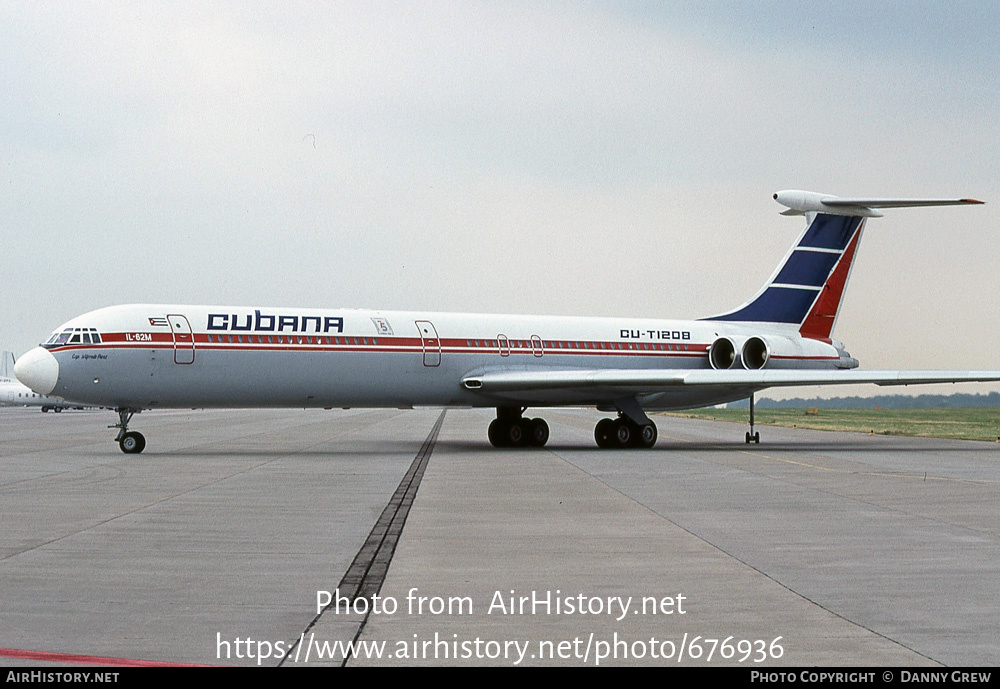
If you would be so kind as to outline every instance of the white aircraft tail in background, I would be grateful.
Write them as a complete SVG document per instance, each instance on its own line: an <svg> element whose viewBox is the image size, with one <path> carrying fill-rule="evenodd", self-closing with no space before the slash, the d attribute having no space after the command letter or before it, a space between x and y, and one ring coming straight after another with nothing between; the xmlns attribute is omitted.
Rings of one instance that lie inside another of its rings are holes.
<svg viewBox="0 0 1000 689"><path fill-rule="evenodd" d="M594 436L599 447L653 447L658 429L644 412L705 406L751 397L751 429L745 441L760 441L753 429L753 394L769 387L870 383L888 385L1000 380L1000 371L864 371L832 335L866 220L880 215L877 209L915 206L979 204L974 199L905 199L843 198L801 191L784 191L773 195L789 215L805 215L807 226L761 290L740 308L699 320L564 317L251 307L128 304L99 309L70 320L16 363L16 375L36 392L118 409L117 441L124 452L142 452L145 437L127 428L134 413L143 409L206 407L496 407L497 415L487 432L493 446L543 446L550 437L547 423L522 416L528 407L591 406L617 415L597 422Z"/></svg>

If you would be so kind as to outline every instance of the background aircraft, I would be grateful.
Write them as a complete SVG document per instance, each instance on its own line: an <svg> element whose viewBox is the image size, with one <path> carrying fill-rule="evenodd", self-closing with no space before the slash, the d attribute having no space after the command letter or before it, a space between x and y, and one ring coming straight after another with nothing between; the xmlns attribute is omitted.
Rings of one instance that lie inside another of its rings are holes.
<svg viewBox="0 0 1000 689"><path fill-rule="evenodd" d="M487 433L493 446L545 445L550 432L544 420L522 416L528 407L581 405L617 414L596 424L595 438L599 447L653 447L658 430L645 411L705 406L745 398L768 387L870 383L881 385L1000 380L1000 371L858 371L858 362L832 334L866 219L880 216L878 208L979 204L973 199L904 199L842 198L798 190L774 194L787 215L805 215L808 224L762 289L744 305L717 316L692 321L624 318L593 318L184 305L125 305L99 309L70 320L17 362L15 372L33 391L118 409L117 439L123 452L142 452L145 437L127 428L134 413L144 409L179 407L495 407L498 412ZM751 429L745 441L756 441L751 404Z"/></svg>
<svg viewBox="0 0 1000 689"><path fill-rule="evenodd" d="M78 408L78 405L69 404L63 399L41 395L31 390L16 379L13 369L15 363L13 353L8 351L2 351L0 355L0 406L39 406L43 412L52 411L58 412L67 408Z"/></svg>

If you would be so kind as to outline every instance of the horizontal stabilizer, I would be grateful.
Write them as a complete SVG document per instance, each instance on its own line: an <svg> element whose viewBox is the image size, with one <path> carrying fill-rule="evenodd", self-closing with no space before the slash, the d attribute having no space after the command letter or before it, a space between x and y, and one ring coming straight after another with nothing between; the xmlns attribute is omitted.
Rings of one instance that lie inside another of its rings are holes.
<svg viewBox="0 0 1000 689"><path fill-rule="evenodd" d="M893 199L877 198L863 199L836 198L823 201L824 205L836 207L853 206L871 208L892 208L934 206L967 205L983 204L983 201L972 199Z"/></svg>
<svg viewBox="0 0 1000 689"><path fill-rule="evenodd" d="M921 207L983 204L984 202L969 198L938 199L902 198L846 198L806 191L794 190L776 192L773 197L777 202L789 208L781 215L803 215L807 213L822 213L860 217L881 217L881 213L873 209L885 208Z"/></svg>

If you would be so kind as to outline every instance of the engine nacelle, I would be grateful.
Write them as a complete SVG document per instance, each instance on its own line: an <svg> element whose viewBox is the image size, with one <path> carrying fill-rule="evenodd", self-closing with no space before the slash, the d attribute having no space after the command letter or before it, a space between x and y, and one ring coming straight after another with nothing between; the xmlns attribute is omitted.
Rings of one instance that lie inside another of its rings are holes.
<svg viewBox="0 0 1000 689"><path fill-rule="evenodd" d="M798 368L806 366L814 367L816 362L828 360L832 367L836 367L843 357L836 347L828 343L807 338L795 338L777 335L767 335L765 336L752 336L744 342L740 352L740 360L744 368L750 370L769 368Z"/></svg>
<svg viewBox="0 0 1000 689"><path fill-rule="evenodd" d="M719 337L713 342L708 351L709 362L712 368L718 370L731 368L735 364L737 351L735 343L727 337Z"/></svg>
<svg viewBox="0 0 1000 689"><path fill-rule="evenodd" d="M761 337L755 336L750 338L744 343L741 354L741 360L743 367L750 370L757 369L763 369L767 364L771 356L771 352L767 342Z"/></svg>

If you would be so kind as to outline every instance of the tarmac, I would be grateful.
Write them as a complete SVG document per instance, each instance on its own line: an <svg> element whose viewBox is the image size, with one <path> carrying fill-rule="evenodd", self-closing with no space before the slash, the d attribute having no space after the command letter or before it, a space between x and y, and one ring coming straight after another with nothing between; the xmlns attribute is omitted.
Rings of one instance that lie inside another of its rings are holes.
<svg viewBox="0 0 1000 689"><path fill-rule="evenodd" d="M114 413L96 410L42 414L36 409L0 408L0 665L82 666L88 664L626 666L978 666L999 664L1000 444L758 427L761 445L745 445L744 425L656 416L660 439L653 450L599 450L592 430L602 414L589 410L530 410L548 421L552 435L545 449L493 449L485 438L493 410L179 410L142 413L131 424L148 438L143 455L123 455L112 441Z"/></svg>

